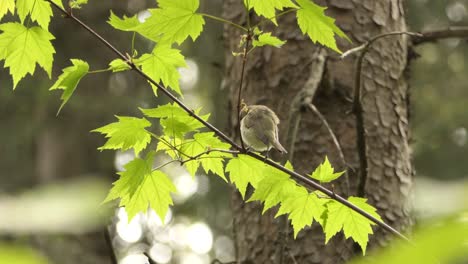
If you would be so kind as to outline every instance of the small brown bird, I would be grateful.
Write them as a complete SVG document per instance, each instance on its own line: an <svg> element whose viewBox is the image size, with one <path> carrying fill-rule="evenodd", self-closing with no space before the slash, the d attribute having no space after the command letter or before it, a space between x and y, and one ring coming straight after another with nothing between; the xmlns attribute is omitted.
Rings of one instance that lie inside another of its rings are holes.
<svg viewBox="0 0 468 264"><path fill-rule="evenodd" d="M286 149L279 143L278 130L279 119L275 113L269 108L263 105L252 105L248 106L243 103L240 115L241 119L240 129L242 138L248 147L256 151L269 151L272 147L283 153L287 153Z"/></svg>

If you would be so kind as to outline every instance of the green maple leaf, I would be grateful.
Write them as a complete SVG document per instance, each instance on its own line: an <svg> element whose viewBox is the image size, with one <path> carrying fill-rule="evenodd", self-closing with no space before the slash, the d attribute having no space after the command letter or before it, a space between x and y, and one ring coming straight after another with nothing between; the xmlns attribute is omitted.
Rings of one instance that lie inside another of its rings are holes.
<svg viewBox="0 0 468 264"><path fill-rule="evenodd" d="M335 173L333 168L330 163L327 157L326 156L324 162L317 167L310 177L324 183L330 182L338 178L345 173L343 172L345 171Z"/></svg>
<svg viewBox="0 0 468 264"><path fill-rule="evenodd" d="M124 31L133 31L135 27L141 24L136 15L131 17L124 16L122 19L117 16L111 11L111 14L108 21L109 24L116 29Z"/></svg>
<svg viewBox="0 0 468 264"><path fill-rule="evenodd" d="M28 73L33 75L35 71L36 63L40 65L47 73L50 79L53 59L54 49L50 41L55 37L47 31L39 27L27 28L21 24L17 23L6 23L0 25L0 30L4 32L0 34L0 60L5 58L5 62L4 66L10 68L10 74L12 75L14 84L13 88L15 89L20 80L25 77Z"/></svg>
<svg viewBox="0 0 468 264"><path fill-rule="evenodd" d="M49 90L63 89L64 91L61 97L63 101L57 113L58 115L61 110L70 98L75 90L80 80L87 74L89 70L89 66L87 62L77 59L71 59L73 65L63 69L63 73L59 76L57 81L54 84Z"/></svg>
<svg viewBox="0 0 468 264"><path fill-rule="evenodd" d="M182 143L180 149L182 153L191 157L195 157L211 149L223 149L228 150L230 147L230 145L221 141L220 139L216 137L214 132L205 132L203 133L197 133L193 135L193 140L189 140ZM202 155L197 159L190 161L186 162L184 165L191 175L194 176L200 165L201 165L205 172L206 173L212 172L220 177L227 182L224 172L224 159L230 155L224 153L220 153L216 151L213 151L206 154Z"/></svg>
<svg viewBox="0 0 468 264"><path fill-rule="evenodd" d="M199 0L158 0L159 9L150 9L151 15L144 23L135 27L134 30L146 37L157 42L162 42L171 44L175 42L180 44L190 36L194 42L202 31L205 23L202 15L196 13L199 6Z"/></svg>
<svg viewBox="0 0 468 264"><path fill-rule="evenodd" d="M56 4L63 9L64 9L64 7L62 1L63 0L52 0L52 2Z"/></svg>
<svg viewBox="0 0 468 264"><path fill-rule="evenodd" d="M244 0L244 3L246 7L250 10L250 9L254 9L254 10L257 14L266 18L273 22L276 26L277 25L276 16L275 18L276 12L276 10L283 10L283 9L288 7L297 8L297 6L290 0Z"/></svg>
<svg viewBox="0 0 468 264"><path fill-rule="evenodd" d="M15 12L15 0L4 0L0 1L0 20L9 12L12 14L16 13Z"/></svg>
<svg viewBox="0 0 468 264"><path fill-rule="evenodd" d="M274 36L273 35L272 37L270 32L267 33L263 33L258 36L258 40L254 40L253 42L253 46L256 47L258 47L268 45L278 48L279 48L287 42L282 40Z"/></svg>
<svg viewBox="0 0 468 264"><path fill-rule="evenodd" d="M32 21L36 21L42 28L47 29L53 14L50 4L44 0L17 0L16 5L18 15L22 23L24 23L26 16L30 15Z"/></svg>
<svg viewBox="0 0 468 264"><path fill-rule="evenodd" d="M152 171L154 152L149 152L145 159L136 158L125 166L125 171L119 173L120 177L113 185L113 186L104 202L108 202L112 200L120 198L120 206L124 206L128 214L129 222L138 212L146 212L149 206L154 209L163 222L169 207L173 202L170 193L177 190L167 175L158 170Z"/></svg>
<svg viewBox="0 0 468 264"><path fill-rule="evenodd" d="M326 235L326 243L338 232L343 229L346 238L350 237L361 246L364 255L365 253L369 234L374 234L371 225L376 225L371 221L355 211L336 201L332 200L327 204L328 212L324 230ZM354 197L350 196L348 201L370 214L381 221L380 217L377 213L375 208L367 203L365 198Z"/></svg>
<svg viewBox="0 0 468 264"><path fill-rule="evenodd" d="M182 139L178 138L174 138L164 135L163 135L158 142L156 150L158 151L162 151L164 152L173 159L178 159L179 155L179 154L178 150L182 144Z"/></svg>
<svg viewBox="0 0 468 264"><path fill-rule="evenodd" d="M125 61L121 59L115 59L109 63L109 69L113 71L111 72L119 72L124 71L132 69L131 68L126 61Z"/></svg>
<svg viewBox="0 0 468 264"><path fill-rule="evenodd" d="M155 118L161 118L160 123L163 128L164 134L170 137L183 139L188 132L195 132L204 127L204 125L189 114L177 105L176 103L164 105L153 109L140 109L145 116ZM204 121L208 120L210 114L200 116ZM199 115L201 108L194 111L195 114Z"/></svg>
<svg viewBox="0 0 468 264"><path fill-rule="evenodd" d="M151 126L150 122L144 118L140 118L120 116L115 116L118 118L118 122L112 123L107 125L91 131L92 132L98 132L106 135L105 137L110 139L101 147L100 146L99 150L110 149L116 149L127 150L133 148L136 155L144 149L148 144L151 140L151 136L149 132L145 130L145 128Z"/></svg>
<svg viewBox="0 0 468 264"><path fill-rule="evenodd" d="M179 72L177 71L177 67L185 67L186 65L183 55L180 52L180 50L171 48L169 45L164 45L158 44L153 50L151 54L143 54L139 59L135 60L135 64L141 66L143 72L144 72L156 82L162 82L166 87L170 87L179 94L182 95L179 84L179 80L180 76ZM154 86L153 89L156 91Z"/></svg>
<svg viewBox="0 0 468 264"><path fill-rule="evenodd" d="M264 171L267 166L265 163L247 155L241 154L231 159L226 166L226 172L229 172L230 176L230 181L236 186L240 193L243 198L245 198L245 194L247 187L249 183L255 188L257 188L258 184L265 176Z"/></svg>
<svg viewBox="0 0 468 264"><path fill-rule="evenodd" d="M260 201L264 202L264 207L262 213L263 214L269 209L283 201L284 201L289 197L299 188L295 182L291 179L289 175L276 169L272 167L266 167L264 173L265 177L258 182L257 187L252 195L248 201Z"/></svg>
<svg viewBox="0 0 468 264"><path fill-rule="evenodd" d="M84 5L88 3L88 0L70 0L69 2L69 6L74 9L79 9Z"/></svg>
<svg viewBox="0 0 468 264"><path fill-rule="evenodd" d="M317 5L309 0L296 0L300 7L296 14L298 22L300 28L303 33L308 35L314 43L318 42L319 43L330 48L339 53L341 53L336 44L335 34L350 41L344 32L335 25L335 21L333 18L326 16L324 12L327 8Z"/></svg>
<svg viewBox="0 0 468 264"><path fill-rule="evenodd" d="M296 187L285 200L281 202L281 205L276 216L277 217L284 214L289 214L287 219L290 219L293 226L295 239L300 230L307 226L311 226L314 220L323 225L323 220L322 216L326 209L325 205L326 201L318 197L318 193L316 192L309 193L305 188L300 186L296 186Z"/></svg>

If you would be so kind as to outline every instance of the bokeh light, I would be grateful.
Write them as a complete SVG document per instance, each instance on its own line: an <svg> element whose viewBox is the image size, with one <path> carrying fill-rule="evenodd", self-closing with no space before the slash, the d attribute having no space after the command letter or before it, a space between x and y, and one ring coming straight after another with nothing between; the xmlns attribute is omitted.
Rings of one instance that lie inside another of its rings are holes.
<svg viewBox="0 0 468 264"><path fill-rule="evenodd" d="M143 232L140 220L141 218L140 214L137 214L129 223L127 214L124 208L119 208L118 215L119 219L116 225L116 229L117 233L121 239L128 243L134 243L140 240L142 237Z"/></svg>
<svg viewBox="0 0 468 264"><path fill-rule="evenodd" d="M209 226L202 222L192 224L188 229L187 236L187 241L189 246L193 251L197 253L202 254L206 253L210 251L213 245L213 237L212 232Z"/></svg>
<svg viewBox="0 0 468 264"><path fill-rule="evenodd" d="M154 243L150 249L149 252L151 259L158 263L165 264L163 263L168 263L172 258L172 248L164 244L160 243Z"/></svg>

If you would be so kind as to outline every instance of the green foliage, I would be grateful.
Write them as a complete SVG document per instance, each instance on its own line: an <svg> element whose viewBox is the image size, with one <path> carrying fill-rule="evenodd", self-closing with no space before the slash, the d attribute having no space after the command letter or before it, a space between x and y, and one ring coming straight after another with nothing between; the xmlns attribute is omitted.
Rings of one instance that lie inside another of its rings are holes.
<svg viewBox="0 0 468 264"><path fill-rule="evenodd" d="M4 32L0 36L0 60L5 60L4 66L10 68L10 73L13 77L14 89L22 78L28 73L32 75L35 71L36 63L40 65L47 73L50 79L51 74L53 57L55 50L50 41L55 38L47 31L39 27L34 27L28 28L18 23L5 23L0 25L0 30Z"/></svg>
<svg viewBox="0 0 468 264"><path fill-rule="evenodd" d="M115 72L119 72L124 71L131 69L131 68L127 63L127 62L121 59L115 59L109 63L109 70L110 70L115 73Z"/></svg>
<svg viewBox="0 0 468 264"><path fill-rule="evenodd" d="M332 49L340 54L341 52L336 45L336 41L334 37L334 33L341 37L349 40L345 34L334 23L335 20L333 18L326 16L324 12L326 8L321 6L317 5L309 0L297 0L298 5L299 4L300 8L297 12L297 20L300 28L303 33L308 35L314 43L317 42Z"/></svg>
<svg viewBox="0 0 468 264"><path fill-rule="evenodd" d="M269 209L277 205L282 201L286 200L292 194L296 192L298 187L295 181L290 178L288 174L271 167L266 167L263 171L264 177L258 182L257 187L252 195L248 201L264 201L264 208L262 213L265 213ZM285 166L291 169L293 169L289 162Z"/></svg>
<svg viewBox="0 0 468 264"><path fill-rule="evenodd" d="M108 21L109 24L116 29L124 31L133 31L135 27L139 25L140 23L136 15L131 17L124 16L122 19L117 16L111 11L111 13L110 17Z"/></svg>
<svg viewBox="0 0 468 264"><path fill-rule="evenodd" d="M279 210L276 216L279 216L287 213L290 220L293 226L295 239L300 230L307 226L310 226L314 220L323 225L323 220L322 216L325 212L326 208L325 207L326 199L320 198L319 197L317 192L310 193L303 187L296 186L293 192L288 195L282 202Z"/></svg>
<svg viewBox="0 0 468 264"><path fill-rule="evenodd" d="M63 73L59 76L57 81L55 83L49 90L63 89L64 91L61 97L63 101L58 111L58 114L70 98L75 90L80 80L87 74L89 70L89 66L87 62L77 59L71 59L73 65L63 69Z"/></svg>
<svg viewBox="0 0 468 264"><path fill-rule="evenodd" d="M202 123L195 119L176 104L174 103L172 104L168 104L152 109L140 109L145 116L153 118L159 118L164 134L170 137L175 138L184 139L186 134L190 132L195 132L204 127ZM201 118L206 121L209 118L210 114L201 116ZM199 115L201 108L194 111L195 114Z"/></svg>
<svg viewBox="0 0 468 264"><path fill-rule="evenodd" d="M259 15L262 16L277 25L276 16L276 10L282 10L285 8L290 7L297 8L297 6L290 0L244 0L244 4L249 10L252 9Z"/></svg>
<svg viewBox="0 0 468 264"><path fill-rule="evenodd" d="M158 6L161 8L154 9L150 9L151 15L144 23L139 25L134 28L135 31L148 38L155 41L171 44L174 42L180 44L186 40L189 36L195 41L202 31L205 22L202 15L196 13L199 6L199 0L179 0L175 1L171 0L158 0Z"/></svg>
<svg viewBox="0 0 468 264"><path fill-rule="evenodd" d="M15 0L4 0L0 1L0 20L9 12L12 14L16 13L15 12Z"/></svg>
<svg viewBox="0 0 468 264"><path fill-rule="evenodd" d="M118 122L112 123L91 131L94 132L98 132L105 135L108 140L102 147L98 148L100 150L108 149L121 150L127 150L133 148L136 156L142 151L147 145L151 140L151 135L145 128L151 126L150 122L144 118L126 117L115 116L118 118Z"/></svg>
<svg viewBox="0 0 468 264"><path fill-rule="evenodd" d="M467 243L468 233L468 223L462 219L467 217L468 213L465 211L465 216L461 215L451 215L443 219L438 220L433 223L425 223L416 230L412 235L411 244L406 241L400 240L396 240L388 247L383 248L373 253L372 263L386 264L403 263L420 264L465 263L468 258L468 247ZM353 264L366 264L371 263L368 259L362 257L349 262Z"/></svg>
<svg viewBox="0 0 468 264"><path fill-rule="evenodd" d="M226 167L226 172L230 172L230 180L236 187L239 191L243 198L245 198L245 194L248 184L250 184L254 187L257 187L257 185L261 180L264 176L263 172L266 166L263 162L251 157L247 155L242 154L235 158L230 160Z"/></svg>
<svg viewBox="0 0 468 264"><path fill-rule="evenodd" d="M267 33L263 33L258 36L258 40L254 40L253 42L253 46L255 47L259 47L267 45L273 46L277 48L279 48L287 42L282 40L274 36L273 35L272 37L270 32Z"/></svg>
<svg viewBox="0 0 468 264"><path fill-rule="evenodd" d="M334 200L331 200L327 205L328 212L327 219L324 230L326 235L326 243L338 232L343 229L346 238L352 237L361 247L364 255L365 253L369 234L373 234L371 226L375 224L355 211ZM350 196L348 201L370 214L382 222L380 216L376 213L376 209L367 203L365 198L354 197Z"/></svg>
<svg viewBox="0 0 468 264"><path fill-rule="evenodd" d="M125 170L118 173L120 177L113 185L104 202L120 199L120 206L125 206L130 219L141 211L145 211L151 206L163 220L172 202L171 194L177 190L167 175L159 169L177 160L193 177L199 169L217 175L226 181L226 172L232 182L245 200L248 185L253 188L253 195L247 200L263 202L263 212L278 206L277 216L287 214L293 225L295 237L304 228L317 222L323 227L327 241L341 230L359 244L365 252L369 234L372 234L371 222L357 213L317 191L311 192L291 179L288 174L267 165L262 161L245 154L232 155L231 146L218 138L215 133L201 131L205 126L192 115L200 115L200 109L186 111L174 102L151 109L140 109L146 118L117 116L118 121L91 131L103 134L107 140L99 149L124 150L133 149L136 156L134 160L124 166ZM182 44L188 37L195 41L202 32L205 23L204 16L241 28L252 35L242 37L241 48L258 48L267 45L279 48L286 43L268 32L263 32L260 23L253 28L248 28L214 16L198 13L199 0L157 0L158 8L150 9L151 16L141 23L136 16L120 18L111 11L108 23L116 29L138 33L156 43L153 50L137 58L138 50L131 50L132 57L115 59L109 63L108 70L114 73L131 69L126 60L130 60L154 81L170 88L182 97L179 81L180 75L177 68L186 66L184 57L176 46ZM20 23L0 23L0 59L5 60L4 67L8 67L15 87L27 74L35 74L36 63L51 75L54 50L51 41L54 37L48 30L52 12L49 2L42 0L16 0L16 10ZM300 29L313 40L340 53L334 35L347 39L346 35L334 24L334 20L324 14L325 9L309 0L243 0L247 10L252 10L261 17L277 25L277 17L295 11ZM73 58L72 65L66 68L49 90L63 89L60 111L72 95L81 79L89 72L89 63ZM309 176L322 182L329 182L338 178L343 172L336 173L326 157L325 161ZM366 203L365 199L350 196L349 201L379 219L375 208ZM9 12L15 14L15 0L0 0L0 20ZM156 152L163 152L173 159L153 170ZM156 119L162 129L162 135L157 135L147 130L152 125L148 119ZM138 156L151 142L153 136L157 141L156 149L149 150L144 159ZM68 5L72 8L80 8L88 0L70 0ZM253 37L252 47L245 47L247 37ZM60 0L51 1L64 8ZM211 115L207 114L200 117L206 121ZM36 22L39 26L29 26L30 22ZM292 170L292 165L287 162L286 167ZM156 97L156 87L152 85Z"/></svg>
<svg viewBox="0 0 468 264"><path fill-rule="evenodd" d="M42 28L47 29L51 19L52 14L52 10L50 5L51 4L43 0L17 0L16 5L18 16L23 24L25 20L29 14L32 21L36 21Z"/></svg>
<svg viewBox="0 0 468 264"><path fill-rule="evenodd" d="M230 155L221 154L216 151L210 151L208 153L201 155L209 150L216 149L224 149L228 150L230 147L230 145L221 141L215 136L214 132L206 132L204 133L197 133L193 135L193 140L189 140L184 142L181 148L181 153L190 157L199 157L199 158L189 161L184 164L186 168L192 176L194 176L200 164L206 173L211 172L219 176L227 182L224 172L224 158Z"/></svg>
<svg viewBox="0 0 468 264"><path fill-rule="evenodd" d="M45 264L50 263L46 258L37 251L31 248L19 245L0 243L0 263L24 264Z"/></svg>
<svg viewBox="0 0 468 264"><path fill-rule="evenodd" d="M186 67L185 61L183 55L181 55L180 50L171 48L169 45L159 44L153 49L152 54L143 54L139 59L135 60L135 64L141 66L142 71L146 73L150 77L154 80L158 82L162 82L166 87L170 87L179 94L182 95L179 84L179 80L180 76L179 72L177 71L177 67ZM154 91L156 95L156 89L153 85Z"/></svg>
<svg viewBox="0 0 468 264"><path fill-rule="evenodd" d="M74 9L79 9L84 5L88 3L88 0L70 0L69 2L69 6Z"/></svg>
<svg viewBox="0 0 468 264"><path fill-rule="evenodd" d="M173 202L170 193L176 192L176 188L166 174L159 170L152 170L154 152L149 152L144 159L136 158L125 166L125 171L119 173L120 177L114 184L107 197L104 202L108 202L120 198L120 206L125 206L128 216L129 222L138 212L146 212L149 206L156 212L163 222L169 207Z"/></svg>
<svg viewBox="0 0 468 264"><path fill-rule="evenodd" d="M327 157L326 156L324 162L317 167L310 177L319 181L322 183L325 183L330 182L338 178L345 173L343 172L345 171L335 173L333 168Z"/></svg>

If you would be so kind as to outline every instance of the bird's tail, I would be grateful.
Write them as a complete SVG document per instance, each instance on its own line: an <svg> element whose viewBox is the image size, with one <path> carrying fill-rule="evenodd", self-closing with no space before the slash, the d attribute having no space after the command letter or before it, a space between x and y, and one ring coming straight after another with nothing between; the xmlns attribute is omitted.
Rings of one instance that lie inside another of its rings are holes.
<svg viewBox="0 0 468 264"><path fill-rule="evenodd" d="M278 140L274 140L273 143L273 147L279 151L283 154L287 154L288 153L286 149L282 146Z"/></svg>

